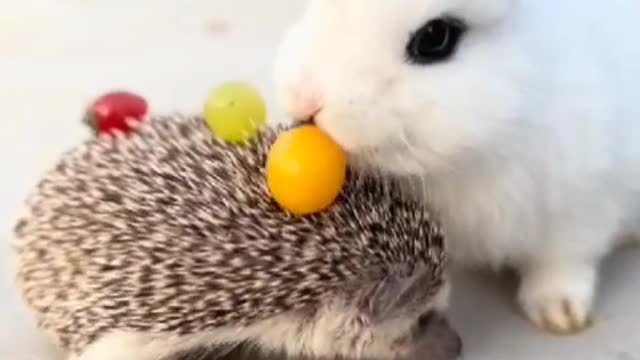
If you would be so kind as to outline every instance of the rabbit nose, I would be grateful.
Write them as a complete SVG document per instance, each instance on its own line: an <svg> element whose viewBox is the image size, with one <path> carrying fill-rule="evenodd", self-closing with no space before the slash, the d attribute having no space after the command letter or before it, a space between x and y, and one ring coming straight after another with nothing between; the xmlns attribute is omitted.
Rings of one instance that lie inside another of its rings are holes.
<svg viewBox="0 0 640 360"><path fill-rule="evenodd" d="M300 93L295 95L291 104L290 111L291 115L296 122L306 122L313 123L315 117L322 108L320 99L316 94L310 93Z"/></svg>

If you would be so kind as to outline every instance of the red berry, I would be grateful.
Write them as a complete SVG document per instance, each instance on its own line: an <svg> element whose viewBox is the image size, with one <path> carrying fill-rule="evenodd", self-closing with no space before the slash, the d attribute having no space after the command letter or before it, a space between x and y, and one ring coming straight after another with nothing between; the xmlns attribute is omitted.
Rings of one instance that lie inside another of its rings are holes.
<svg viewBox="0 0 640 360"><path fill-rule="evenodd" d="M96 132L101 133L114 134L117 130L129 135L132 131L128 121L143 121L148 111L148 104L146 100L140 96L126 91L117 91L105 94L100 97L92 104L87 112L86 120L89 124Z"/></svg>

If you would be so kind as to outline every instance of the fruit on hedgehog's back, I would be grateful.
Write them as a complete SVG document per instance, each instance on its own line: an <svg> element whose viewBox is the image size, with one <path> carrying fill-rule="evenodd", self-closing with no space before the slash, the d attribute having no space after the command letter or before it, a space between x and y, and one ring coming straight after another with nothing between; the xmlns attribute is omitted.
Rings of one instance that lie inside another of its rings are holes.
<svg viewBox="0 0 640 360"><path fill-rule="evenodd" d="M118 132L128 134L133 131L132 122L142 122L148 114L148 102L142 97L134 93L126 91L111 91L97 98L86 111L85 116L85 122L99 134L106 134L113 135Z"/></svg>
<svg viewBox="0 0 640 360"><path fill-rule="evenodd" d="M306 125L288 130L281 134L270 149L267 165L267 182L273 197L282 207L297 215L305 215L324 210L333 203L341 191L345 181L347 165L347 157L344 151L325 133L316 126Z"/></svg>
<svg viewBox="0 0 640 360"><path fill-rule="evenodd" d="M221 85L214 89L209 95L205 103L204 110L204 116L209 127L214 134L220 139L233 144L240 145L245 144L255 136L258 132L266 123L267 110L264 100L258 90L251 85L240 82L229 82Z"/></svg>

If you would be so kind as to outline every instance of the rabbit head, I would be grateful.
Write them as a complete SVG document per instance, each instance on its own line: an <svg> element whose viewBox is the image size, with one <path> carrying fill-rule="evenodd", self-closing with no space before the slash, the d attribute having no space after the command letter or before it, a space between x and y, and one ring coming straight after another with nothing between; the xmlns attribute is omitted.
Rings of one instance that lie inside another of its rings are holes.
<svg viewBox="0 0 640 360"><path fill-rule="evenodd" d="M435 171L450 163L454 157L495 139L517 117L522 107L522 83L530 76L519 40L521 32L510 18L517 3L509 0L310 0L303 14L287 31L282 41L276 58L274 76L280 104L295 121L314 121L347 150L354 158L374 167L394 173L413 174Z"/></svg>

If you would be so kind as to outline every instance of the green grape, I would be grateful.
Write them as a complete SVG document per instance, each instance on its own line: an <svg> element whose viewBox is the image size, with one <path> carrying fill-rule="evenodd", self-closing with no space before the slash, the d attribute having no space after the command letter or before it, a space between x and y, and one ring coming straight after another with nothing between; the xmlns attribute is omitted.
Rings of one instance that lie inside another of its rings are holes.
<svg viewBox="0 0 640 360"><path fill-rule="evenodd" d="M212 132L222 140L233 143L245 143L257 134L257 133L266 123L266 107L263 99L258 91L253 87L247 84L238 82L231 82L222 85L211 92L205 104L204 115L207 123Z"/></svg>

